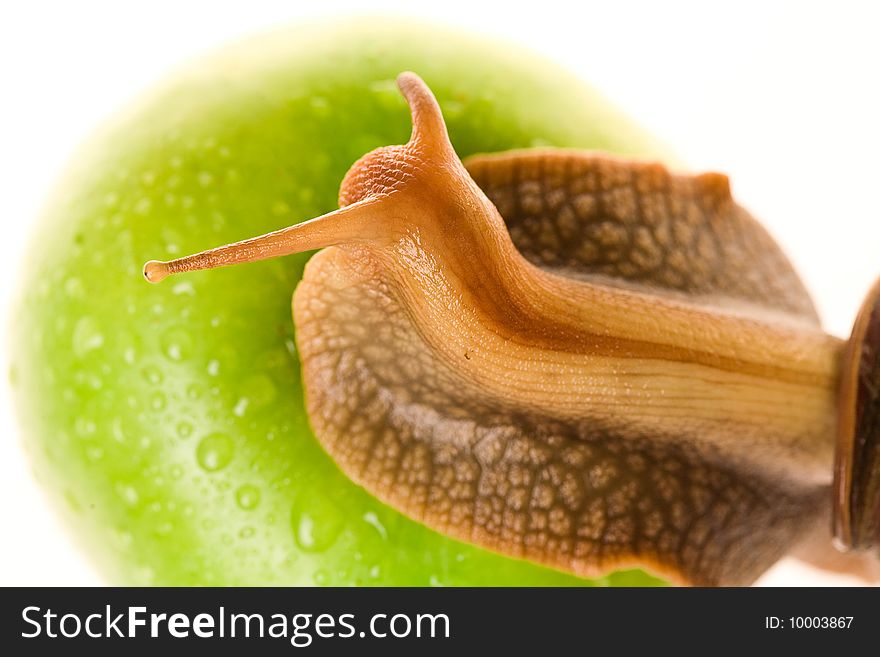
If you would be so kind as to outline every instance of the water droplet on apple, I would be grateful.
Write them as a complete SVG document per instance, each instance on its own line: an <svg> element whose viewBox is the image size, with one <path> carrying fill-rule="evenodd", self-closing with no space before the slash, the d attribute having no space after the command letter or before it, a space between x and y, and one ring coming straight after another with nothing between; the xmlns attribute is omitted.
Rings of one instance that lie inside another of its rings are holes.
<svg viewBox="0 0 880 657"><path fill-rule="evenodd" d="M130 506L135 506L138 504L140 497L136 487L129 485L118 485L117 490L120 496L125 503Z"/></svg>
<svg viewBox="0 0 880 657"><path fill-rule="evenodd" d="M250 405L256 408L262 408L271 404L275 399L277 395L276 387L269 377L263 374L247 376L244 380L241 387L242 392L246 394L245 398L249 401Z"/></svg>
<svg viewBox="0 0 880 657"><path fill-rule="evenodd" d="M117 549L123 551L130 549L133 543L133 537L131 533L119 528L115 528L110 531L110 543Z"/></svg>
<svg viewBox="0 0 880 657"><path fill-rule="evenodd" d="M392 78L371 81L369 85L369 89L383 106L392 108L396 108L400 107L402 103L396 80Z"/></svg>
<svg viewBox="0 0 880 657"><path fill-rule="evenodd" d="M64 499L67 504L72 511L78 514L82 513L83 509L81 504L75 494L71 490L66 489L63 494Z"/></svg>
<svg viewBox="0 0 880 657"><path fill-rule="evenodd" d="M142 374L145 379L150 383L156 385L160 384L163 380L163 376L161 372L157 367L153 366L147 366L142 370Z"/></svg>
<svg viewBox="0 0 880 657"><path fill-rule="evenodd" d="M232 440L228 435L221 433L212 433L202 439L199 443L196 449L196 455L197 461L202 468L208 472L216 472L226 467L232 459L234 452L234 445Z"/></svg>
<svg viewBox="0 0 880 657"><path fill-rule="evenodd" d="M226 220L225 216L221 213L217 211L214 211L211 216L211 227L215 232L221 230L225 226Z"/></svg>
<svg viewBox="0 0 880 657"><path fill-rule="evenodd" d="M116 441L121 443L126 441L127 437L123 419L122 417L116 417L112 420L111 427L111 434Z"/></svg>
<svg viewBox="0 0 880 657"><path fill-rule="evenodd" d="M442 113L446 116L448 120L459 117L463 114L466 108L465 104L456 100L446 100L441 105Z"/></svg>
<svg viewBox="0 0 880 657"><path fill-rule="evenodd" d="M186 421L182 421L177 424L176 430L178 435L181 439L186 439L192 434L193 430L193 425Z"/></svg>
<svg viewBox="0 0 880 657"><path fill-rule="evenodd" d="M175 284L172 288L172 293L179 296L181 295L194 296L195 294L195 289L193 285L190 281L182 281Z"/></svg>
<svg viewBox="0 0 880 657"><path fill-rule="evenodd" d="M157 392L152 395L150 403L151 408L155 411L159 411L164 410L167 404L167 399L165 395L161 392Z"/></svg>
<svg viewBox="0 0 880 657"><path fill-rule="evenodd" d="M81 279L73 277L65 281L64 288L66 295L74 299L83 297L85 293L84 285Z"/></svg>
<svg viewBox="0 0 880 657"><path fill-rule="evenodd" d="M388 535L387 530L383 524L380 521L377 515L373 511L368 511L362 516L364 521L376 529L376 530L383 539L387 539Z"/></svg>
<svg viewBox="0 0 880 657"><path fill-rule="evenodd" d="M248 484L246 484L239 487L236 492L236 501L239 507L244 510L252 510L259 504L260 498L260 490L255 486Z"/></svg>
<svg viewBox="0 0 880 657"><path fill-rule="evenodd" d="M150 211L152 203L151 199L148 197L143 197L137 201L134 207L135 212L140 215L147 215Z"/></svg>
<svg viewBox="0 0 880 657"><path fill-rule="evenodd" d="M246 397L240 397L233 409L233 413L238 417L243 417L247 410L249 403L249 399Z"/></svg>
<svg viewBox="0 0 880 657"><path fill-rule="evenodd" d="M202 187L206 187L210 186L213 181L213 175L209 172L203 171L198 174L198 182Z"/></svg>
<svg viewBox="0 0 880 657"><path fill-rule="evenodd" d="M243 539L247 539L253 537L255 534L255 529L250 526L244 526L239 532L239 537Z"/></svg>
<svg viewBox="0 0 880 657"><path fill-rule="evenodd" d="M78 357L83 357L90 351L101 348L104 343L104 338L99 329L99 326L96 320L90 317L82 317L77 322L74 328L72 342L73 352Z"/></svg>
<svg viewBox="0 0 880 657"><path fill-rule="evenodd" d="M152 584L155 578L155 573L149 566L140 566L134 570L133 574L136 585L144 586L148 586Z"/></svg>
<svg viewBox="0 0 880 657"><path fill-rule="evenodd" d="M309 103L313 113L317 117L325 117L329 114L330 108L330 103L327 98L319 96L314 96L310 98Z"/></svg>
<svg viewBox="0 0 880 657"><path fill-rule="evenodd" d="M99 376L91 372L83 371L76 371L74 374L74 380L80 387L87 387L93 390L98 390L102 388L103 382Z"/></svg>
<svg viewBox="0 0 880 657"><path fill-rule="evenodd" d="M277 200L271 205L270 211L273 215L278 216L286 216L290 211L290 207L285 201L281 200Z"/></svg>
<svg viewBox="0 0 880 657"><path fill-rule="evenodd" d="M187 330L182 328L177 327L168 330L161 336L161 343L162 351L168 359L177 362L183 361L190 356L193 346L193 338Z"/></svg>
<svg viewBox="0 0 880 657"><path fill-rule="evenodd" d="M141 180L145 186L151 186L155 183L156 177L155 172L149 170L144 172L141 176Z"/></svg>
<svg viewBox="0 0 880 657"><path fill-rule="evenodd" d="M291 515L291 524L296 542L304 551L317 552L328 549L336 540L342 529L341 513L334 503L324 497L315 497L297 501L293 507Z"/></svg>
<svg viewBox="0 0 880 657"><path fill-rule="evenodd" d="M94 421L87 417L79 416L74 422L74 432L80 436L88 436L94 434L96 430L96 425Z"/></svg>

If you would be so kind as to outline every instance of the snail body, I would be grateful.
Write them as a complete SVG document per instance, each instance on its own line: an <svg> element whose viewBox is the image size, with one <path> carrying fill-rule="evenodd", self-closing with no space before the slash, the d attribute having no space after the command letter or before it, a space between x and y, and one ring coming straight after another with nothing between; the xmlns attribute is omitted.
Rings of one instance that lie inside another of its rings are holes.
<svg viewBox="0 0 880 657"><path fill-rule="evenodd" d="M809 296L777 244L733 199L723 175L675 176L659 165L564 150L533 150L459 160L448 138L439 108L427 86L413 74L401 74L398 83L413 112L413 134L408 144L377 149L355 163L340 186L340 210L264 236L165 263L146 263L146 279L156 282L170 274L317 249L294 296L293 311L309 416L318 439L347 475L388 504L439 531L505 553L588 576L629 565L647 567L679 583L747 584L829 520L840 370L846 344L822 332Z"/></svg>

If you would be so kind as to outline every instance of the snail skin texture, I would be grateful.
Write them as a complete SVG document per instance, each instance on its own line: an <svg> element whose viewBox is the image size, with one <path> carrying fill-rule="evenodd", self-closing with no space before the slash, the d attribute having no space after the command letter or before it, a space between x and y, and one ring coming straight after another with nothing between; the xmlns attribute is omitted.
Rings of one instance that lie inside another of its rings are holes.
<svg viewBox="0 0 880 657"><path fill-rule="evenodd" d="M340 186L340 210L264 236L165 263L149 261L143 273L152 283L174 274L317 249L292 300L309 417L320 442L348 476L385 502L442 533L504 553L590 577L626 565L644 567L679 583L711 585L749 584L782 556L795 552L822 564L872 577L873 554L836 555L830 533L839 375L846 343L822 332L811 300L783 253L758 223L732 200L727 179L721 174L675 175L660 165L587 152L543 149L477 156L461 163L450 143L439 107L425 83L406 72L397 81L412 111L413 133L408 144L377 149L355 162Z"/></svg>

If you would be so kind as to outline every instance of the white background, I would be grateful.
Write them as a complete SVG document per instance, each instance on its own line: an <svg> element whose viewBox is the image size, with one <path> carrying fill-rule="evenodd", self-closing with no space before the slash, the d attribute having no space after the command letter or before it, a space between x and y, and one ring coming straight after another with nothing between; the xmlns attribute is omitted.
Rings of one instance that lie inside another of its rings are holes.
<svg viewBox="0 0 880 657"><path fill-rule="evenodd" d="M22 246L48 190L78 142L104 118L180 62L231 39L302 18L364 12L402 14L458 26L519 42L575 70L671 146L692 168L721 170L731 176L735 195L762 220L788 251L816 298L829 331L846 336L860 301L880 267L880 3L830 2L608 2L455 2L284 2L279 0L107 2L28 2L5 3L0 12L0 315L4 332ZM100 579L66 536L47 507L22 454L6 387L5 348L0 393L0 534L0 585L100 584ZM763 583L810 584L835 581L797 564L784 563L764 578Z"/></svg>

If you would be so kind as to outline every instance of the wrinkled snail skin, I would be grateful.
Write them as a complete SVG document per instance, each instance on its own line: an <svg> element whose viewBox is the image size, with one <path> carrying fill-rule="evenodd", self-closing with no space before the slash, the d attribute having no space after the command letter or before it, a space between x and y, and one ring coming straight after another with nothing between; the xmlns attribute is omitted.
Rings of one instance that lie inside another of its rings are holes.
<svg viewBox="0 0 880 657"><path fill-rule="evenodd" d="M310 261L294 296L293 310L309 415L317 438L346 473L380 499L438 531L501 552L588 576L623 566L644 566L680 583L746 584L828 522L838 382L844 343L821 332L812 302L783 254L760 226L731 199L726 178L720 175L674 176L659 165L562 150L524 151L459 161L449 141L438 105L423 81L409 73L398 80L413 113L413 135L408 144L377 149L354 164L341 185L339 211L278 232L168 263L148 262L144 274L153 282L173 273L322 248Z"/></svg>

